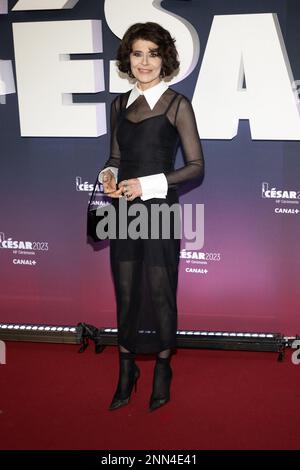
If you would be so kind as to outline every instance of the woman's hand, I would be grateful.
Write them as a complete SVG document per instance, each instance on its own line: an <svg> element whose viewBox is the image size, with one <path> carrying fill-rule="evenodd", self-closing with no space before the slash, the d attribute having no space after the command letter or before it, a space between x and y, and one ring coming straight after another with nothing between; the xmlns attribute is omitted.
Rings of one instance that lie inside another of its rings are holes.
<svg viewBox="0 0 300 470"><path fill-rule="evenodd" d="M111 170L106 170L103 174L102 178L102 182L104 193L108 195L109 197L116 198L122 197L122 192L119 188L117 191L115 176Z"/></svg>
<svg viewBox="0 0 300 470"><path fill-rule="evenodd" d="M128 201L132 201L137 197L141 196L142 194L142 188L140 182L138 178L134 178L130 179L121 181L118 185L119 189L126 198Z"/></svg>

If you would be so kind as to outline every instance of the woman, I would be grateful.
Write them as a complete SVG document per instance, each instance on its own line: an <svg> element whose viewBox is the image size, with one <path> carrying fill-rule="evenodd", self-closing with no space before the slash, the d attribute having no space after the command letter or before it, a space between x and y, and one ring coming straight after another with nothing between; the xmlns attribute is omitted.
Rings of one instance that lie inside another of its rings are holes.
<svg viewBox="0 0 300 470"><path fill-rule="evenodd" d="M119 202L121 197L126 197L128 210L137 202L147 208L149 214L153 204L178 205L177 184L197 177L201 183L204 172L204 160L192 106L187 98L168 87L163 78L172 75L179 67L175 42L169 32L156 23L149 22L133 24L126 32L119 47L117 57L119 70L135 80L133 89L116 97L111 105L111 154L99 176L99 181L103 184L104 190L111 198L116 211L120 210ZM172 234L170 239L163 239L160 232L158 239L119 238L110 240L110 258L116 294L119 355L119 376L117 388L109 409L114 410L128 403L133 388L141 374L135 363L135 354L140 353L157 353L149 408L152 411L169 402L172 371L170 364L171 352L176 347L177 313L176 297L180 244L180 240ZM175 155L180 141L185 157L185 166L174 171ZM147 223L151 224L150 215Z"/></svg>

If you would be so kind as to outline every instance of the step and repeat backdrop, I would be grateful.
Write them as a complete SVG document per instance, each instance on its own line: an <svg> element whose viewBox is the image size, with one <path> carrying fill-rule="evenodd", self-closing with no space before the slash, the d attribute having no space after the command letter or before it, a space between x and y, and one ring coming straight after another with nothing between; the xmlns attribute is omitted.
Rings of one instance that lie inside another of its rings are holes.
<svg viewBox="0 0 300 470"><path fill-rule="evenodd" d="M88 201L97 175L109 155L110 124L110 104L117 95L131 88L133 84L116 72L115 55L120 39L128 27L135 22L156 21L168 29L176 40L181 62L180 72L168 85L192 100L207 166L205 179L201 187L194 183L180 186L180 199L183 208L190 207L187 217L193 217L193 230L187 230L182 239L178 296L179 328L245 331L275 331L290 335L300 333L299 289L300 181L300 5L298 1L270 0L164 0L34 0L0 1L0 322L74 325L82 321L101 327L115 325L115 300L109 260L108 242L94 243L86 237L86 214ZM179 148L175 167L184 165L184 156Z"/></svg>

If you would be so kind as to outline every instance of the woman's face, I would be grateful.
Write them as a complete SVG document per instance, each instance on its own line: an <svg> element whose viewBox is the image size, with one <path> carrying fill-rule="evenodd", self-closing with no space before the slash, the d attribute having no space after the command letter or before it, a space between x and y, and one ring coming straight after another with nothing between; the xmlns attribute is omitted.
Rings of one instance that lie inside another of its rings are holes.
<svg viewBox="0 0 300 470"><path fill-rule="evenodd" d="M160 82L160 75L162 63L162 59L158 52L158 45L150 41L141 39L138 39L133 42L132 47L132 51L130 54L130 61L131 69L132 73L139 83L140 88L144 90L153 86Z"/></svg>

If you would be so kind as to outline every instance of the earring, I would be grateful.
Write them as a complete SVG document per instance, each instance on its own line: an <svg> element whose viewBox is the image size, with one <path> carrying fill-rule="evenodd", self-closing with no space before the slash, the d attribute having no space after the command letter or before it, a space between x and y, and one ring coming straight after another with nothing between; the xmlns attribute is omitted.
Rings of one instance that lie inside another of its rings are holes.
<svg viewBox="0 0 300 470"><path fill-rule="evenodd" d="M161 69L160 76L162 78L164 78L166 75L164 69Z"/></svg>

